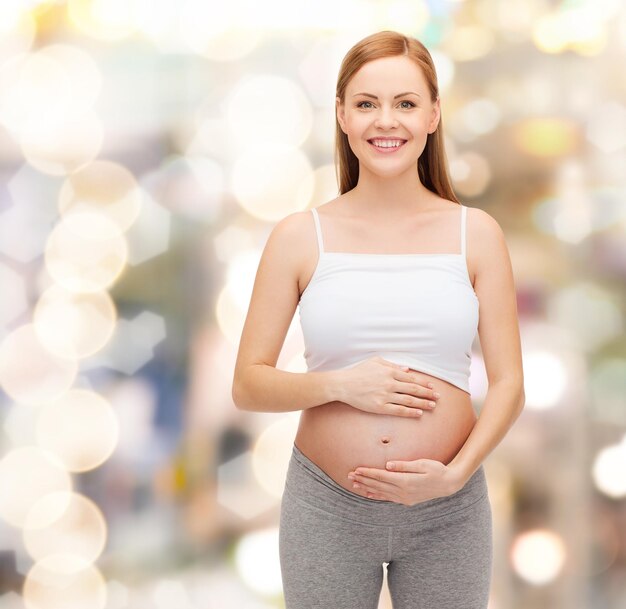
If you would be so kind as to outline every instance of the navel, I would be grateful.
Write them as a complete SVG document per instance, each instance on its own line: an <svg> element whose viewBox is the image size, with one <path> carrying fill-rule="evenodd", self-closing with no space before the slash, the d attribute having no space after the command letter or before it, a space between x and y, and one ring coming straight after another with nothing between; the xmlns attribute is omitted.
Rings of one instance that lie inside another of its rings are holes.
<svg viewBox="0 0 626 609"><path fill-rule="evenodd" d="M388 436L382 436L381 438L381 442L384 444L389 444L390 442L390 437Z"/></svg>

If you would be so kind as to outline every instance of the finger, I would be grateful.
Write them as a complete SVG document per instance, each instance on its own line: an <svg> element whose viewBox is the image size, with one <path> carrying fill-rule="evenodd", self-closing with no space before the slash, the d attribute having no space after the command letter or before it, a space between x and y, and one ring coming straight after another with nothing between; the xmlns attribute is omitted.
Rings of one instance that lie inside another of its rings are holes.
<svg viewBox="0 0 626 609"><path fill-rule="evenodd" d="M419 459L420 460L408 461L391 461L387 462L386 467L387 469L396 472L426 473L426 465L423 460Z"/></svg>
<svg viewBox="0 0 626 609"><path fill-rule="evenodd" d="M414 395L415 394L409 393L396 392L394 395L394 403L400 404L405 406L426 409L432 409L436 406L436 402L433 401L428 398L419 398Z"/></svg>
<svg viewBox="0 0 626 609"><path fill-rule="evenodd" d="M422 409L406 406L400 404L392 403L387 403L383 406L386 412L383 414L388 414L398 416L413 418L419 418L424 414Z"/></svg>
<svg viewBox="0 0 626 609"><path fill-rule="evenodd" d="M390 484L369 478L356 476L353 488L363 490L364 492L383 493L394 494L394 486Z"/></svg>
<svg viewBox="0 0 626 609"><path fill-rule="evenodd" d="M433 401L438 399L440 395L434 388L433 382L421 383L416 375L411 372L398 371L394 376L395 379L401 382L403 386L402 389L403 392ZM410 387L405 387L408 383Z"/></svg>
<svg viewBox="0 0 626 609"><path fill-rule="evenodd" d="M356 476L386 483L396 487L399 487L404 480L405 482L404 474L400 472L389 472L383 469L375 468L369 468L359 467L354 472Z"/></svg>
<svg viewBox="0 0 626 609"><path fill-rule="evenodd" d="M378 356L378 357L374 358L380 363L392 368L396 369L400 371L407 371L411 368L407 367L409 366L397 364L396 363Z"/></svg>

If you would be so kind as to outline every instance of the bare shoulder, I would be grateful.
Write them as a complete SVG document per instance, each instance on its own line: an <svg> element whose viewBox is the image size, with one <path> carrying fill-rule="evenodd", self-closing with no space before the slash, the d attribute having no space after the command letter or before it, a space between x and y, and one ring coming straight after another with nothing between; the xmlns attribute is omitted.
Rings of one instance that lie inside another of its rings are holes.
<svg viewBox="0 0 626 609"><path fill-rule="evenodd" d="M467 206L467 224L468 242L472 249L474 254L483 255L493 255L495 247L498 250L506 249L505 236L503 231L497 220L487 212L479 208Z"/></svg>
<svg viewBox="0 0 626 609"><path fill-rule="evenodd" d="M298 287L298 294L302 292L303 277L309 274L309 269L316 259L317 249L317 242L313 216L311 210L292 212L280 220L273 228L267 242L266 248L273 259L282 260L283 268L288 267L289 275Z"/></svg>
<svg viewBox="0 0 626 609"><path fill-rule="evenodd" d="M298 243L302 238L306 238L307 232L309 232L312 221L310 209L304 211L295 211L287 215L276 223L273 228L269 238L275 242L280 246L289 246Z"/></svg>
<svg viewBox="0 0 626 609"><path fill-rule="evenodd" d="M266 247L271 248L290 258L293 262L297 262L298 258L306 257L310 245L314 245L315 239L314 240L313 218L310 210L304 210L290 213L275 224L268 238Z"/></svg>

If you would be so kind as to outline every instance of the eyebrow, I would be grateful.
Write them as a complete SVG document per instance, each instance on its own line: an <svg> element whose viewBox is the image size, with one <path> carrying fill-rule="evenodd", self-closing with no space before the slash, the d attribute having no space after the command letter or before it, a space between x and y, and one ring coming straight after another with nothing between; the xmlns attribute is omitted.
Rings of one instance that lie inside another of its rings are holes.
<svg viewBox="0 0 626 609"><path fill-rule="evenodd" d="M421 96L417 93L408 91L394 96L394 99L396 99L403 96L410 95L415 95L421 98ZM374 95L369 93L361 92L353 95L353 97L360 95L366 96L375 99L379 99Z"/></svg>

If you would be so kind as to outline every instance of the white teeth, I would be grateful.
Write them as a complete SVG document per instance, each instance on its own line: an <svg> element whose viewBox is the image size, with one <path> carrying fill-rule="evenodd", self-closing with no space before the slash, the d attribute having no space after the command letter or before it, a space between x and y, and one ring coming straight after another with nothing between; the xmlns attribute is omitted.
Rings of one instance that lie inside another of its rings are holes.
<svg viewBox="0 0 626 609"><path fill-rule="evenodd" d="M373 144L379 147L383 147L387 148L392 147L397 147L403 144L404 142L400 140L372 140Z"/></svg>

